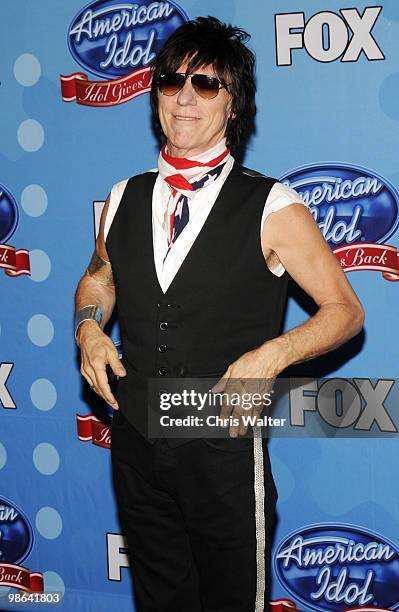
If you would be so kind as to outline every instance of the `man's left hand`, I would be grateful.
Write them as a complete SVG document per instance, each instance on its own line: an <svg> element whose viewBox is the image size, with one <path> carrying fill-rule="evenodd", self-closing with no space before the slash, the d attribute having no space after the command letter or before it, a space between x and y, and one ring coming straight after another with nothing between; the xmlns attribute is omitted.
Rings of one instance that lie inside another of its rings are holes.
<svg viewBox="0 0 399 612"><path fill-rule="evenodd" d="M272 389L276 376L279 372L276 363L276 353L275 348L271 342L263 345L242 355L230 365L222 377L212 389L213 392L226 394L223 400L220 415L229 425L229 437L236 437L247 432L248 425L243 421L242 416L251 417L255 419L259 418L264 408L264 403L267 398L272 396ZM229 400L233 397L235 398L234 404Z"/></svg>

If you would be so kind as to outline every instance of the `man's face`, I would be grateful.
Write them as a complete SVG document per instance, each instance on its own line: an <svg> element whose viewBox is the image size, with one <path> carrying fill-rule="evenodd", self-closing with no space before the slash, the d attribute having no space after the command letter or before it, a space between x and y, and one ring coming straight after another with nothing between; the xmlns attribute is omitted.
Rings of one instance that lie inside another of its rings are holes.
<svg viewBox="0 0 399 612"><path fill-rule="evenodd" d="M168 96L158 92L158 108L161 125L167 140L168 151L174 157L187 157L199 154L214 146L224 137L228 120L232 116L231 109L232 98L225 88L221 88L217 96L212 99L203 99L192 87L191 78L187 78L183 88L176 95ZM193 74L197 73L216 76L212 66L207 66L196 69ZM187 69L187 61L178 68L177 73L185 73Z"/></svg>

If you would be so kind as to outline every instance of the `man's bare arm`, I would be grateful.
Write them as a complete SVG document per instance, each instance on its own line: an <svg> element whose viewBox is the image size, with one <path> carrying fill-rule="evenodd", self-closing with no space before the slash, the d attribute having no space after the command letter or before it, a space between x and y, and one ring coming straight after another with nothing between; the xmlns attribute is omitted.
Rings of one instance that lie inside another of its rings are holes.
<svg viewBox="0 0 399 612"><path fill-rule="evenodd" d="M87 305L93 304L100 306L103 313L103 318L101 326L102 330L111 317L113 309L115 305L115 290L113 282L112 269L110 263L108 263L97 254L97 245L89 265L84 274L80 280L76 290L75 299L75 311L78 311ZM78 346L80 347L80 336L84 329L93 325L97 325L96 321L83 321L79 326L76 334Z"/></svg>
<svg viewBox="0 0 399 612"><path fill-rule="evenodd" d="M80 280L75 293L75 312L88 305L97 305L102 309L103 317L100 328L97 322L93 320L87 320L80 323L76 335L76 340L81 352L81 373L95 391L106 401L115 408L119 408L109 386L106 368L108 363L117 376L126 376L126 371L120 361L115 347L112 341L102 330L110 318L116 301L112 269L106 250L104 238L104 225L110 198L108 197L102 212L98 237L96 241L96 247L88 267Z"/></svg>
<svg viewBox="0 0 399 612"><path fill-rule="evenodd" d="M336 348L361 331L364 320L364 310L340 265L321 233L310 212L301 203L290 205L276 213L272 213L265 224L261 244L272 250L298 285L315 301L319 308L315 315L302 324L268 343L268 355L271 348L275 348L274 366L277 374L290 365L311 359Z"/></svg>

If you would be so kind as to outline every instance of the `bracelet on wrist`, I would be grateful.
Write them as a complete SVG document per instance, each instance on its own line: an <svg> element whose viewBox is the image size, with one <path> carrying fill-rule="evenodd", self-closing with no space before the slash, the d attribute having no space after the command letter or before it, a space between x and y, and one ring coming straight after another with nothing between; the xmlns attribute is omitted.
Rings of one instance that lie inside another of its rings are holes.
<svg viewBox="0 0 399 612"><path fill-rule="evenodd" d="M75 316L75 340L77 340L77 331L79 327L82 322L88 320L92 320L96 321L100 328L102 323L103 317L103 313L101 308L97 305L88 305L78 310Z"/></svg>

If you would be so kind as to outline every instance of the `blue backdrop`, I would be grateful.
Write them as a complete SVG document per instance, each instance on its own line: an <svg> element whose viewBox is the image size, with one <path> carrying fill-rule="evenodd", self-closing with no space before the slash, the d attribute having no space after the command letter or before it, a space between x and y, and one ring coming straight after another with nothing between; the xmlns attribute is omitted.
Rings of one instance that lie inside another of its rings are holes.
<svg viewBox="0 0 399 612"><path fill-rule="evenodd" d="M65 594L60 610L133 612L128 564L111 485L107 414L83 384L73 334L73 294L93 252L96 218L113 183L155 166L158 150L150 123L147 65L162 42L184 19L211 14L244 28L252 34L251 45L257 55L258 111L255 133L248 144L244 164L290 184L310 202L312 210L362 302L366 312L364 333L335 353L292 371L292 375L365 380L369 390L397 376L397 264L399 83L399 6L396 0L382 0L377 6L365 1L279 0L245 2L238 0L121 3L105 0L85 4L80 0L3 0L0 9L1 70L0 97L0 263L1 305L0 326L0 610L16 609L12 584ZM342 610L355 607L398 608L399 596L398 548L399 544L397 439L356 437L354 419L347 439L274 439L269 447L279 496L274 550L273 605L309 610ZM293 286L283 329L287 330L305 321L312 308ZM40 605L20 603L18 610L43 609ZM115 324L111 333L116 343L119 335ZM389 381L381 392L388 394Z"/></svg>

